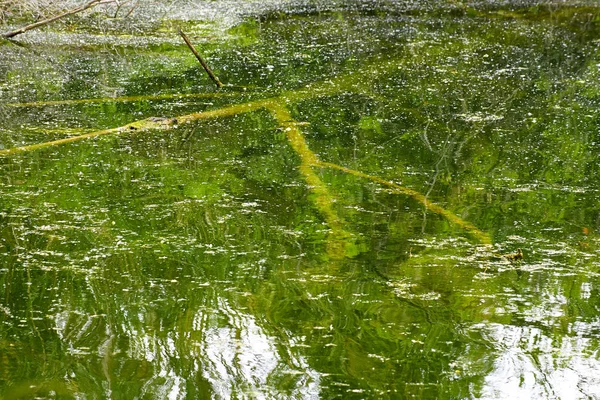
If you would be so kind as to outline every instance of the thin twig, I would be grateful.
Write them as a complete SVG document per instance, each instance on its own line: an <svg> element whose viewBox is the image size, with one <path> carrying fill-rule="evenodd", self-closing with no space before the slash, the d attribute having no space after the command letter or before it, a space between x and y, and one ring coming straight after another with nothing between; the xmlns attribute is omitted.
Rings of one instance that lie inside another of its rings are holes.
<svg viewBox="0 0 600 400"><path fill-rule="evenodd" d="M216 84L217 88L221 88L223 85L206 63L192 44L186 34L180 29L178 31L181 36L185 42L192 52L196 57L209 76L214 82Z"/></svg>

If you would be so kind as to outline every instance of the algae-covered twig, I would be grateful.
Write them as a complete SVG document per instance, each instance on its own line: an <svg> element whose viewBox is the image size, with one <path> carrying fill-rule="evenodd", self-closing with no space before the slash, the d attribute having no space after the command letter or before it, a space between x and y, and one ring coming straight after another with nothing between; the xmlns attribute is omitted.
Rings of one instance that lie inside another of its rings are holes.
<svg viewBox="0 0 600 400"><path fill-rule="evenodd" d="M217 88L221 88L223 85L200 55L191 42L185 33L180 29L178 31L180 35L183 39L189 48L201 64L209 76L214 82L216 84Z"/></svg>
<svg viewBox="0 0 600 400"><path fill-rule="evenodd" d="M1 34L0 36L8 39L36 28L43 26L70 15L72 15L102 4L115 3L118 1L116 0L92 0L87 3L79 7L70 10L63 13L35 23L26 26L13 31L11 31Z"/></svg>
<svg viewBox="0 0 600 400"><path fill-rule="evenodd" d="M449 221L459 226L464 229L481 243L488 244L492 243L490 237L472 224L462 219L448 210L436 204L431 202L422 194L412 189L404 187L394 183L375 176L369 175L365 173L347 168L333 163L323 162L318 160L312 165L318 167L335 169L359 177L364 178L388 187L392 192L409 196L424 205L426 209L444 217Z"/></svg>

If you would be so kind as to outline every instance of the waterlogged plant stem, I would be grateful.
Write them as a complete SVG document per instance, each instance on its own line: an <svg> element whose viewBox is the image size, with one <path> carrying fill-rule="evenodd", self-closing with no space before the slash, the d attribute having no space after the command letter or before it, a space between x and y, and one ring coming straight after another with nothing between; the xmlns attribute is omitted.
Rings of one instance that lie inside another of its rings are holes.
<svg viewBox="0 0 600 400"><path fill-rule="evenodd" d="M221 88L223 85L200 55L191 42L185 33L181 29L177 29L179 33L189 48L198 60L209 76L213 81L216 84L217 88Z"/></svg>
<svg viewBox="0 0 600 400"><path fill-rule="evenodd" d="M65 17L71 15L78 13L101 4L115 3L117 0L93 0L79 7L47 19L28 25L19 29L1 34L0 36L4 38L8 39L31 30L48 24Z"/></svg>

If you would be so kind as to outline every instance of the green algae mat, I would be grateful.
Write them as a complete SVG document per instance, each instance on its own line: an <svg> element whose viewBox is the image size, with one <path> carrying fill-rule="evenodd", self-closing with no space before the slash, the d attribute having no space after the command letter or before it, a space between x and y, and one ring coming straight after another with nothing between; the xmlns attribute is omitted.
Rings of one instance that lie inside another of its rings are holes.
<svg viewBox="0 0 600 400"><path fill-rule="evenodd" d="M140 8L125 19L93 14L0 42L0 398L223 399L335 399L600 398L600 328L600 204L600 8L583 4L403 2L370 1L229 3L220 1L155 10ZM177 30L183 28L224 84L218 91L179 37Z"/></svg>

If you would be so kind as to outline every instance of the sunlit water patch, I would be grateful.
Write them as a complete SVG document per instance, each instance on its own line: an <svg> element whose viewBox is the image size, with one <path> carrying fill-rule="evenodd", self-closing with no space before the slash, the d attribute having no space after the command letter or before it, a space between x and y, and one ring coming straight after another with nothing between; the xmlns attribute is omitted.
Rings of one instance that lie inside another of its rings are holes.
<svg viewBox="0 0 600 400"><path fill-rule="evenodd" d="M597 341L577 336L558 340L538 329L503 325L478 325L471 329L478 331L494 345L493 353L497 353L493 369L486 379L480 393L480 397L501 399L518 397L537 398L550 398L555 397L563 399L594 398L600 395L599 389L600 383L594 372L598 367L597 361L588 357L596 351Z"/></svg>

